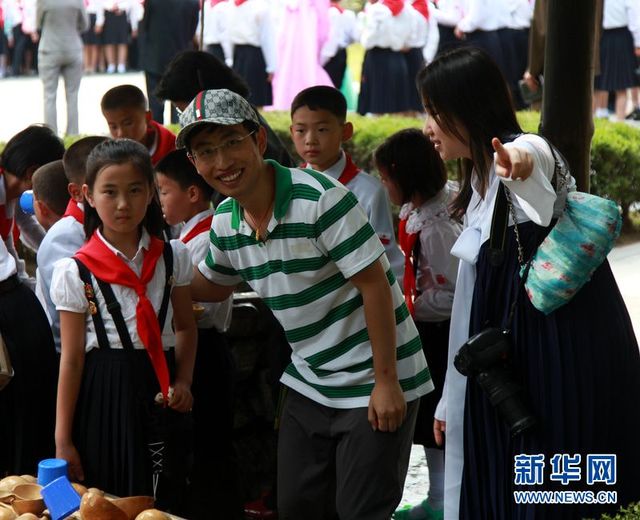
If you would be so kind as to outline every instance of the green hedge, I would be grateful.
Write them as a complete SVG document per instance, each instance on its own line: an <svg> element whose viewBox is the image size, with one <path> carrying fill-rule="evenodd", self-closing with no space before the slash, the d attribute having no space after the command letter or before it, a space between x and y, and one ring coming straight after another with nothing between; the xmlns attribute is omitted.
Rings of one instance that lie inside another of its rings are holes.
<svg viewBox="0 0 640 520"><path fill-rule="evenodd" d="M625 507L621 507L618 512L613 515L614 516L606 514L601 517L601 520L640 520L640 503L634 503Z"/></svg>
<svg viewBox="0 0 640 520"><path fill-rule="evenodd" d="M640 202L640 129L623 123L614 123L596 119L594 136L592 142L591 155L593 175L591 179L591 192L615 200L619 203L622 209L625 227L630 228L632 223L629 217L630 206L635 202ZM355 127L354 137L344 146L353 156L356 163L367 170L372 171L371 157L374 149L388 136L401 129L411 127L421 128L424 122L420 119L386 116L374 118L360 116L355 114L348 117ZM297 157L289 133L290 118L287 112L267 112L263 115L291 152L293 157ZM537 132L540 113L527 111L518 113L518 119L523 129L528 132ZM456 168L450 163L449 168L451 172Z"/></svg>
<svg viewBox="0 0 640 520"><path fill-rule="evenodd" d="M618 201L622 209L624 224L627 229L631 228L630 209L633 203L640 202L640 129L621 123L613 123L603 120L596 120L594 136L592 142L591 155L593 175L591 179L591 192ZM421 128L424 120L414 118L383 116L374 118L350 114L349 119L354 125L355 131L354 136L345 146L360 166L374 174L371 158L374 150L386 137L399 130L410 127ZM265 117L273 129L289 149L293 157L297 157L289 132L290 118L288 112L265 112ZM524 130L530 132L538 131L539 114L535 112L518 112L518 118ZM69 137L64 139L66 147L78 137ZM456 165L448 164L449 171L453 173ZM172 126L173 131L178 131L177 127ZM0 151L5 144L0 143Z"/></svg>

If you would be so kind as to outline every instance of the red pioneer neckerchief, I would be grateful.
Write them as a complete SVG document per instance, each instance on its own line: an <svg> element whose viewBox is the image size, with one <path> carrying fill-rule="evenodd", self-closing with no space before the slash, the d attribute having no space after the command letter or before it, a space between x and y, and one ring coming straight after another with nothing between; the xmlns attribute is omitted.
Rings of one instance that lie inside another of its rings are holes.
<svg viewBox="0 0 640 520"><path fill-rule="evenodd" d="M208 216L198 222L185 236L181 238L181 241L186 244L187 243L201 233L208 231L211 227L213 215Z"/></svg>
<svg viewBox="0 0 640 520"><path fill-rule="evenodd" d="M391 12L394 17L398 15L402 10L404 7L404 1L402 0L382 0L382 4L388 7L391 11Z"/></svg>
<svg viewBox="0 0 640 520"><path fill-rule="evenodd" d="M70 199L68 204L62 217L72 216L79 224L84 224L84 211L78 206L77 202L72 199Z"/></svg>
<svg viewBox="0 0 640 520"><path fill-rule="evenodd" d="M85 244L75 255L96 277L108 283L121 285L135 290L139 298L136 308L136 314L137 332L150 358L159 383L162 394L166 401L168 397L169 375L166 359L164 355L160 328L157 316L153 307L146 294L146 287L154 275L157 262L162 255L164 247L164 242L156 237L150 237L149 249L144 252L142 271L140 277L97 236L95 232Z"/></svg>
<svg viewBox="0 0 640 520"><path fill-rule="evenodd" d="M423 15L425 19L429 20L429 14L428 5L426 0L413 0L412 5L413 8Z"/></svg>
<svg viewBox="0 0 640 520"><path fill-rule="evenodd" d="M407 233L406 230L407 219L402 219L399 221L398 238L401 249L405 257L405 262L403 282L403 287L406 304L412 316L414 315L414 299L417 295L416 282L414 267L412 261L412 255L414 247L420 233Z"/></svg>
<svg viewBox="0 0 640 520"><path fill-rule="evenodd" d="M352 180L362 170L356 166L349 154L345 152L346 162L342 172L338 180L341 183L346 186L346 184ZM302 167L304 168L308 167L308 163L303 163Z"/></svg>

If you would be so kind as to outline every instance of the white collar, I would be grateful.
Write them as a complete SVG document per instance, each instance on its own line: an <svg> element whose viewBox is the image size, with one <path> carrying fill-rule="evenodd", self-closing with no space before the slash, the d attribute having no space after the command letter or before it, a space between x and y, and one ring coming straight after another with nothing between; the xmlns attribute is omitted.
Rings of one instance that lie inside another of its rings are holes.
<svg viewBox="0 0 640 520"><path fill-rule="evenodd" d="M214 214L214 210L211 208L204 211L200 212L185 222L185 224L181 230L179 236L180 239L184 238L199 222L210 216Z"/></svg>
<svg viewBox="0 0 640 520"><path fill-rule="evenodd" d="M126 262L132 262L136 263L141 260L144 251L148 250L150 245L150 236L146 229L142 226L142 231L137 251L133 258L130 259L123 253L111 244L103 235L99 229L96 230L97 236L114 254L122 259Z"/></svg>
<svg viewBox="0 0 640 520"><path fill-rule="evenodd" d="M346 156L345 152L341 150L341 154L339 159L330 167L321 173L328 175L337 180L338 180L345 168L346 164Z"/></svg>

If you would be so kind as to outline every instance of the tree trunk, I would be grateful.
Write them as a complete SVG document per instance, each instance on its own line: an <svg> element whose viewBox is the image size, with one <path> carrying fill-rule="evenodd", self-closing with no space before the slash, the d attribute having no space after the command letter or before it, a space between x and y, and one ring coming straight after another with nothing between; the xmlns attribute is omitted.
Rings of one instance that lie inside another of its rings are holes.
<svg viewBox="0 0 640 520"><path fill-rule="evenodd" d="M540 130L550 141L554 143L568 160L572 175L576 178L578 190L589 192L590 154L590 145L594 129L592 113L594 62L596 39L595 34L601 18L597 16L597 5L601 7L601 0L552 0L547 3L547 25L544 72L544 96Z"/></svg>

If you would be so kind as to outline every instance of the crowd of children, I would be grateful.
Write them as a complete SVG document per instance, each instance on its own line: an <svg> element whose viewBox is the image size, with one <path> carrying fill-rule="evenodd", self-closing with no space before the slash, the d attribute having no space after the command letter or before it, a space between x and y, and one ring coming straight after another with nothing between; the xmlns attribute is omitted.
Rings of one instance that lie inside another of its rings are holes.
<svg viewBox="0 0 640 520"><path fill-rule="evenodd" d="M640 360L628 316L606 262L576 299L547 318L531 308L518 281L515 245L500 267L489 265L484 246L497 188L503 183L513 189L519 225L506 236L509 246L522 236L529 251L539 243L553 214L550 153L536 136L522 136L510 102L509 85L484 51L463 49L444 53L418 74L421 99L428 113L424 130L402 130L378 146L373 156L381 181L361 170L342 146L354 133L345 98L335 86L312 86L297 93L290 104L291 138L303 164L291 168L267 158L268 134L258 112L240 92L203 88L183 105L177 137L151 118L143 92L131 85L121 85L106 92L100 105L112 138L88 135L67 147L48 127L31 125L8 141L0 157L0 328L16 373L0 396L0 427L0 473L34 473L39 460L53 456L68 460L70 477L117 495L156 495L158 506L190 519L211 518L211 500L222 518L237 518L241 511L233 461L234 360L224 335L232 320L232 293L241 282L249 284L280 323L291 357L280 378L283 390L278 420L277 507L281 519L430 519L531 517L541 512L560 519L565 510L513 504L509 494L513 455L520 452L585 451L593 438L559 416L555 405L574 407L607 442L596 445L619 453L619 493L626 501L638 499L640 453L631 442L640 414L594 404L638 391ZM489 323L500 326L514 294L521 300L513 332L516 359L525 373L537 414L553 431L535 431L513 441L484 394L451 368L453 356L470 335ZM399 511L412 442L424 446L431 482L424 502ZM600 350L598 342L610 332L588 307L590 296L604 295L611 304L605 319L617 324L614 357ZM385 0L368 7L366 17L399 16L406 5ZM37 252L36 280L31 280L15 246L18 239ZM443 160L462 159L461 186L447 180ZM585 389L599 376L607 388L575 396L575 380ZM20 209L17 200L33 189L33 217ZM396 67L385 50L366 59ZM397 242L390 202L401 207ZM566 511L589 514L605 509L585 506ZM599 362L590 368L579 352L586 352ZM507 462L496 468L488 458L495 456ZM550 401L546 387L558 390ZM442 445L447 435L446 465Z"/></svg>

